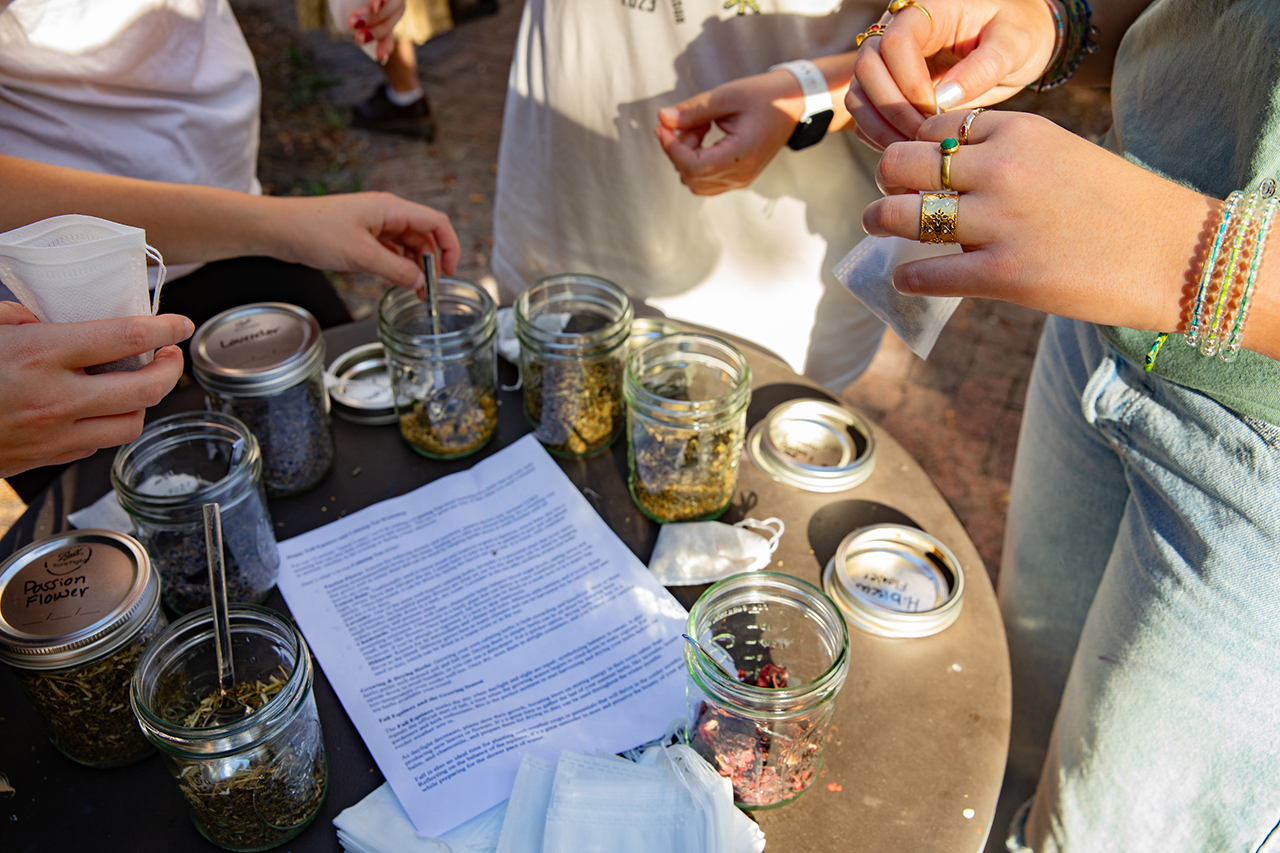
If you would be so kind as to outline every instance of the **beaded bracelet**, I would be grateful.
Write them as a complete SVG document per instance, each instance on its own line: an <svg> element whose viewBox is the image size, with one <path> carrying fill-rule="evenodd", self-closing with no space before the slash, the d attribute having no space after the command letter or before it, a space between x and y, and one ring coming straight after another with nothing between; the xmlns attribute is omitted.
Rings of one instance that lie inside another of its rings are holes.
<svg viewBox="0 0 1280 853"><path fill-rule="evenodd" d="M1280 206L1280 199L1272 198L1277 184L1269 178L1258 189L1246 196L1240 191L1232 192L1220 206L1217 224L1199 276L1197 292L1185 320L1180 322L1185 342L1206 356L1218 355L1226 362L1234 361L1238 355L1267 238ZM1170 333L1161 333L1146 354L1144 369L1151 372L1157 356ZM1222 251L1229 244L1229 252Z"/></svg>
<svg viewBox="0 0 1280 853"><path fill-rule="evenodd" d="M1056 43L1053 57L1039 80L1027 87L1037 92L1043 92L1065 84L1078 69L1086 56L1097 52L1099 48L1096 38L1101 32L1091 24L1092 11L1086 0L1061 0L1065 14L1065 19L1058 14L1054 0L1048 0L1053 10L1061 44L1061 51Z"/></svg>
<svg viewBox="0 0 1280 853"><path fill-rule="evenodd" d="M1201 355L1208 357L1216 354L1219 347L1225 310L1229 304L1232 291L1237 278L1242 247L1250 233L1253 217L1259 202L1259 196L1256 192L1248 195L1243 208L1238 215L1232 231L1231 250L1225 261L1221 284L1215 295L1211 279L1205 307L1206 312L1204 334L1198 345Z"/></svg>
<svg viewBox="0 0 1280 853"><path fill-rule="evenodd" d="M1207 294L1211 292L1211 286L1218 264L1218 257L1224 240L1234 221L1235 214L1243 198L1243 192L1233 191L1221 205L1219 223L1208 253L1204 262L1198 284L1198 288L1189 318L1185 325L1184 339L1189 346L1198 347L1201 341L1201 320Z"/></svg>
<svg viewBox="0 0 1280 853"><path fill-rule="evenodd" d="M1220 354L1223 361L1232 362L1237 358L1241 345L1243 328L1248 315L1257 274L1270 229L1277 211L1280 207L1280 199L1270 198L1265 203L1261 220L1258 225L1256 239L1235 318Z"/></svg>

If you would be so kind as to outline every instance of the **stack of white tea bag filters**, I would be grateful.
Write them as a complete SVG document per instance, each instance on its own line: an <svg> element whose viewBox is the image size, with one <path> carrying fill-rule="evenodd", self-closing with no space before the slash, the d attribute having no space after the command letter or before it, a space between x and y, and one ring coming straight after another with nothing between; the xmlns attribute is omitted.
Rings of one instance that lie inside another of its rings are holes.
<svg viewBox="0 0 1280 853"><path fill-rule="evenodd" d="M762 853L766 843L760 828L734 806L731 784L686 745L645 747L635 762L612 755L582 755L563 751L556 762L524 754L510 799L435 840L419 836L386 784L335 818L340 843L348 853L615 853Z"/></svg>
<svg viewBox="0 0 1280 853"><path fill-rule="evenodd" d="M75 322L155 314L164 277L162 257L146 243L144 230L91 216L75 214L54 217L0 234L0 279L41 322ZM86 369L90 373L138 369L152 361L151 352ZM153 297L148 291L147 257L155 258L162 272Z"/></svg>

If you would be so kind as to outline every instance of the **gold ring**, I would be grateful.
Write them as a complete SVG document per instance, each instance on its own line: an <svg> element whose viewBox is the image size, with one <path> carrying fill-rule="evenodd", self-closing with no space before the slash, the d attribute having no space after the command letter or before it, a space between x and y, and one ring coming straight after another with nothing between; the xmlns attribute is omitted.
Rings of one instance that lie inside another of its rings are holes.
<svg viewBox="0 0 1280 853"><path fill-rule="evenodd" d="M951 244L957 243L959 193L953 192L925 192L921 194L922 204L920 219L920 243Z"/></svg>
<svg viewBox="0 0 1280 853"><path fill-rule="evenodd" d="M855 42L855 47L860 48L865 40L871 37L883 35L887 28L887 24L879 23L874 23L862 33L857 36Z"/></svg>
<svg viewBox="0 0 1280 853"><path fill-rule="evenodd" d="M892 0L888 7L889 14L895 14L908 7L913 7L918 9L924 13L928 19L932 31L933 25L933 20L931 15L927 9L915 0Z"/></svg>
<svg viewBox="0 0 1280 853"><path fill-rule="evenodd" d="M949 192L953 190L951 183L950 169L951 165L951 158L961 145L956 139L948 137L939 145L939 149L942 156L941 165L941 183L944 190Z"/></svg>
<svg viewBox="0 0 1280 853"><path fill-rule="evenodd" d="M974 119L978 114L986 111L986 108L976 108L969 113L964 120L959 135L959 143L962 145L967 144L971 126Z"/></svg>

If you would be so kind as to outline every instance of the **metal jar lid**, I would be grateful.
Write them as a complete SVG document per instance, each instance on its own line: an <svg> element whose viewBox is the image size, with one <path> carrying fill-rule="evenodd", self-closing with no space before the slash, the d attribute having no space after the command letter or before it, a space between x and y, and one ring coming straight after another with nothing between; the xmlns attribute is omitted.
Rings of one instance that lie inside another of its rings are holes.
<svg viewBox="0 0 1280 853"><path fill-rule="evenodd" d="M26 670L64 669L101 659L126 643L144 626L160 603L160 583L145 550L133 537L108 530L90 529L75 531L38 541L16 552L0 566L0 660Z"/></svg>
<svg viewBox="0 0 1280 853"><path fill-rule="evenodd" d="M806 398L790 400L776 407L750 431L747 442L748 454L757 467L776 481L809 491L826 493L847 490L864 482L873 472L875 464L875 443L870 426L859 416L845 407L823 400Z"/></svg>
<svg viewBox="0 0 1280 853"><path fill-rule="evenodd" d="M190 348L194 376L206 390L231 397L255 397L276 394L304 381L322 368L325 356L325 346L318 322L308 311L292 304L265 302L240 306L218 314L206 321L192 336Z"/></svg>
<svg viewBox="0 0 1280 853"><path fill-rule="evenodd" d="M358 346L336 357L329 367L326 379L334 413L348 421L363 425L383 425L397 422L393 393L387 367L385 351L381 343L374 342Z"/></svg>
<svg viewBox="0 0 1280 853"><path fill-rule="evenodd" d="M823 588L841 610L850 624L873 634L889 637L924 637L940 632L955 622L961 612L965 582L963 570L952 552L936 538L918 529L902 525L887 524L856 529L843 540L823 573Z"/></svg>

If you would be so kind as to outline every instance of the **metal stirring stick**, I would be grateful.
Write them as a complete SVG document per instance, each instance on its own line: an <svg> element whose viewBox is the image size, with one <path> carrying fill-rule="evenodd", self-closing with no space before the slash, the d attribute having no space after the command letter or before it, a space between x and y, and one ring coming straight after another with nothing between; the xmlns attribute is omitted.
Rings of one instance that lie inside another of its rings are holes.
<svg viewBox="0 0 1280 853"><path fill-rule="evenodd" d="M432 335L438 340L441 333L441 325L438 299L439 283L435 255L430 252L423 254L422 262L426 284L425 288L426 300L432 328ZM434 388L436 392L440 392L445 386L445 378L443 370L439 367L442 355L440 348L434 348L433 352L436 368L433 372Z"/></svg>
<svg viewBox="0 0 1280 853"><path fill-rule="evenodd" d="M703 645L686 633L681 636L702 655L713 664L728 678L733 681L738 681L738 678L727 670Z"/></svg>
<svg viewBox="0 0 1280 853"><path fill-rule="evenodd" d="M438 292L439 282L434 253L428 252L423 255L422 261L426 284L425 283L426 300L432 323L432 334L437 336L441 333L438 300Z"/></svg>
<svg viewBox="0 0 1280 853"><path fill-rule="evenodd" d="M207 503L202 506L205 530L215 631L214 635L220 694L224 699L234 691L234 670L231 643L220 511L219 503Z"/></svg>

